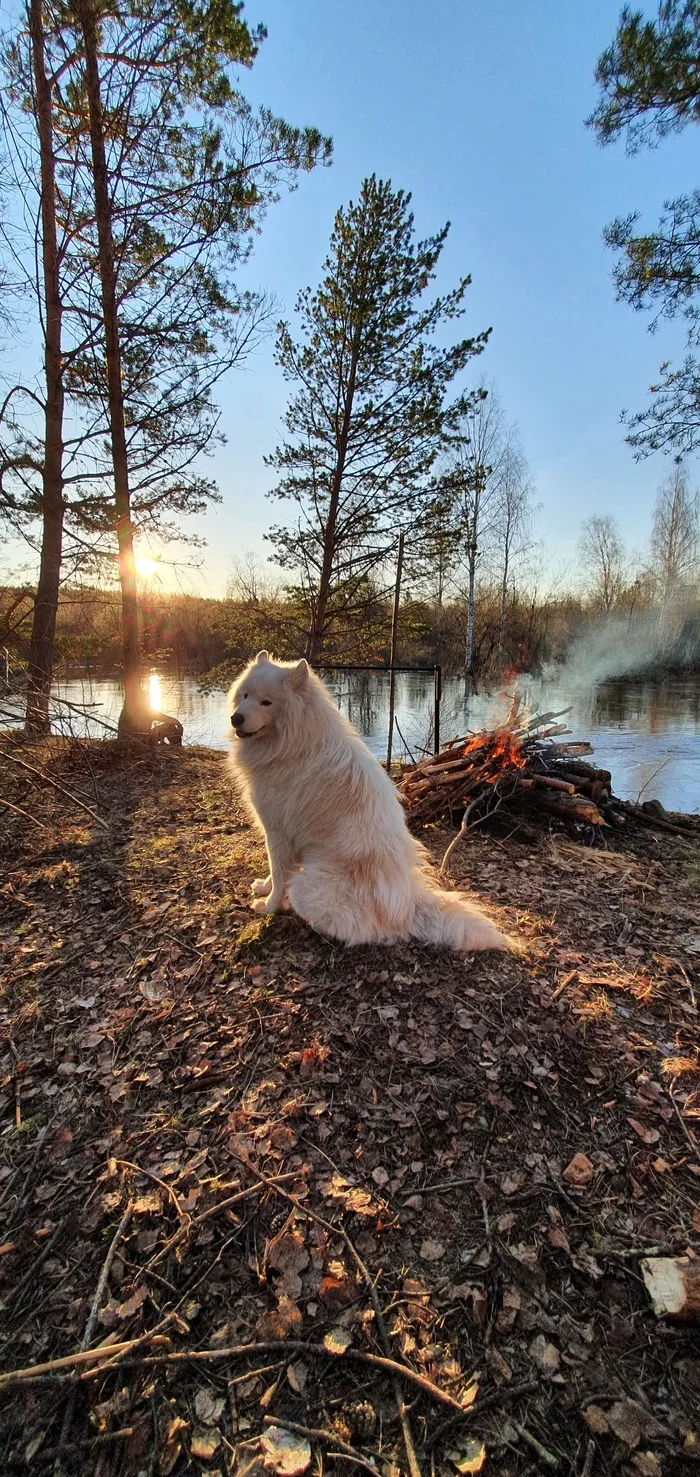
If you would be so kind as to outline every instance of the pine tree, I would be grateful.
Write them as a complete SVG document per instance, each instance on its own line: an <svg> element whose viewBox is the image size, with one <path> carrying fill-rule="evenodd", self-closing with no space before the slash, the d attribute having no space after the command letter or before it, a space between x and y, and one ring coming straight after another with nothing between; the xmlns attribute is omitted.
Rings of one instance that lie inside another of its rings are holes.
<svg viewBox="0 0 700 1477"><path fill-rule="evenodd" d="M297 298L298 339L284 322L278 330L277 359L287 380L296 387L285 416L287 436L268 461L281 475L272 496L293 505L295 522L273 528L269 536L278 563L292 575L307 614L306 653L311 662L330 655L342 636L342 628L362 603L395 546L399 528L419 519L419 502L454 407L446 407L445 396L453 380L484 347L489 332L443 347L441 329L464 312L464 298L470 279L464 276L455 288L424 306L423 297L436 272L449 227L423 242L415 242L410 196L373 176L363 182L358 201L338 210L321 284L315 292L308 288Z"/></svg>
<svg viewBox="0 0 700 1477"><path fill-rule="evenodd" d="M175 531L177 515L200 511L217 490L197 469L197 459L216 438L218 414L211 395L216 382L255 342L268 309L263 296L237 293L232 272L248 252L252 233L282 185L329 156L330 144L314 129L294 129L264 108L255 115L231 80L231 66L251 66L265 32L249 30L235 1L130 0L116 12L96 0L83 0L71 11L51 0L32 0L34 37L39 36L45 54L55 161L54 204L59 240L59 289L63 325L62 386L71 415L70 432L64 434L62 489L66 534L77 550L100 553L118 541L123 604L125 723L138 725L141 707L138 614L133 568L133 534L144 527L166 536ZM36 117L36 99L25 35L21 32L7 52L8 90L17 111ZM46 512L45 497L28 489L26 506ZM39 297L42 317L47 294L41 282ZM47 700L49 656L46 652L44 687Z"/></svg>
<svg viewBox="0 0 700 1477"><path fill-rule="evenodd" d="M606 243L619 253L614 275L617 297L638 310L652 310L651 330L663 319L685 320L689 353L678 369L664 362L648 408L630 417L628 440L640 457L660 449L689 453L700 444L700 369L695 353L700 343L700 190L665 202L664 212L655 231L639 232L637 212L614 221L604 232ZM625 135L628 153L653 145L688 125L700 122L700 0L661 0L656 19L646 19L641 11L623 8L613 43L600 57L596 72L601 100L588 122L604 145Z"/></svg>

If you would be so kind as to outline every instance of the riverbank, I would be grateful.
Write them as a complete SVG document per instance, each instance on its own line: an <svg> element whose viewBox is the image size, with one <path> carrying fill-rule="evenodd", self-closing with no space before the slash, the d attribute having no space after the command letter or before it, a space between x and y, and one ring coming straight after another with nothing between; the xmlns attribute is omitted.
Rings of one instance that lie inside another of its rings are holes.
<svg viewBox="0 0 700 1477"><path fill-rule="evenodd" d="M223 756L210 750L150 751L128 761L114 745L50 743L39 756L61 790L20 779L2 795L33 817L2 816L2 1166L0 1170L2 1361L5 1371L72 1357L86 1341L126 1344L123 1368L77 1380L70 1364L4 1394L3 1469L27 1470L50 1459L64 1429L66 1473L230 1471L233 1449L243 1471L269 1418L326 1433L289 1438L305 1461L305 1448L350 1453L386 1472L408 1471L396 1391L402 1392L420 1471L474 1471L485 1445L485 1472L521 1477L536 1460L564 1473L582 1471L592 1441L592 1472L691 1474L700 1445L700 1362L692 1335L656 1320L639 1273L643 1248L700 1254L698 1074L700 836L627 831L593 851L554 833L527 847L474 834L455 857L455 878L528 945L523 958L484 956L464 961L414 945L345 951L314 935L291 915L259 922L248 910L249 881L263 866L262 846L232 797ZM474 1411L440 1434L456 1400ZM437 857L449 833L430 829L422 837ZM370 1361L386 1357L385 1337L398 1373Z"/></svg>

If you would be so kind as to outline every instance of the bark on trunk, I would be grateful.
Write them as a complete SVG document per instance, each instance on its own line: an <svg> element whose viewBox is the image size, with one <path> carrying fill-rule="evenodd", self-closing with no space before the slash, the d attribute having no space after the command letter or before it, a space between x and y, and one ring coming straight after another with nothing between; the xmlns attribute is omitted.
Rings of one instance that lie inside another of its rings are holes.
<svg viewBox="0 0 700 1477"><path fill-rule="evenodd" d="M42 487L42 547L29 653L26 716L26 728L31 734L50 732L49 703L62 553L64 514L62 468L64 399L61 358L62 311L55 206L55 166L53 140L51 85L46 74L42 9L42 0L30 0L29 25L40 158L42 271L45 329L44 356L45 384L45 424Z"/></svg>
<svg viewBox="0 0 700 1477"><path fill-rule="evenodd" d="M108 396L122 611L122 659L124 690L124 703L119 721L120 736L141 732L151 726L147 716L147 703L141 685L139 614L133 551L133 528L131 514L116 289L111 205L106 161L95 13L92 0L80 0L78 11L84 41L95 211L97 230Z"/></svg>
<svg viewBox="0 0 700 1477"><path fill-rule="evenodd" d="M343 413L343 419L338 441L336 466L334 472L325 531L323 558L316 606L307 642L306 658L313 665L317 663L323 644L328 604L331 590L337 518L351 422L359 355L361 331L359 327L355 333Z"/></svg>
<svg viewBox="0 0 700 1477"><path fill-rule="evenodd" d="M477 553L475 543L471 544L469 552L469 572L467 625L465 659L465 678L470 679L473 674L473 649L475 606L475 577Z"/></svg>

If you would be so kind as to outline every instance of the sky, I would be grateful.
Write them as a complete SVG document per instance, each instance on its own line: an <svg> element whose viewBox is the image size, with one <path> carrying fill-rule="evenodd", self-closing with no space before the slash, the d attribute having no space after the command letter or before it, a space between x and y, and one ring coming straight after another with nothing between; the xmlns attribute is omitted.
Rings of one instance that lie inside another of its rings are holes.
<svg viewBox="0 0 700 1477"><path fill-rule="evenodd" d="M472 274L464 333L492 327L491 343L472 374L495 383L508 419L518 424L541 510L536 527L552 558L576 570L576 547L582 519L595 512L615 514L628 545L644 547L656 491L669 466L659 455L638 464L625 442L619 413L641 408L662 359L680 357L683 336L673 324L650 336L645 317L614 301L611 254L602 241L604 224L637 209L646 225L656 223L665 199L696 186L697 150L692 130L635 157L626 157L623 141L602 150L583 121L596 103L594 64L615 33L620 7L616 0L590 0L580 5L541 0L341 0L248 0L245 14L251 25L263 20L269 35L252 70L241 74L241 89L254 106L263 103L294 124L314 124L334 138L334 163L300 178L298 188L270 209L241 282L276 294L280 316L292 318L297 291L318 282L337 207L357 196L362 179L373 172L412 193L417 233L424 237L451 221L436 288L450 287L464 273ZM288 388L274 363L272 338L219 387L226 444L206 465L218 480L224 503L188 525L207 540L199 574L178 576L191 589L223 595L232 560L249 549L266 558L263 533L280 512L265 496L275 475L262 462L280 438Z"/></svg>

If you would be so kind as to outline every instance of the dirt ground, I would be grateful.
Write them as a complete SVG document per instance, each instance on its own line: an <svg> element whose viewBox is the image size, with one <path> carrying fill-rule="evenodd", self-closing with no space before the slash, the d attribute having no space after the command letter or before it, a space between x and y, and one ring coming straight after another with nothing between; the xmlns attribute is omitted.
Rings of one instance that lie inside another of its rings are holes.
<svg viewBox="0 0 700 1477"><path fill-rule="evenodd" d="M504 1477L551 1471L574 1477L700 1475L700 1327L656 1318L639 1267L645 1254L700 1256L700 827L687 838L658 831L606 831L602 845L587 846L552 828L533 846L476 833L454 856L453 878L528 946L522 957L457 957L416 945L346 950L313 934L291 914L260 922L249 913L249 881L264 870L262 845L233 798L223 755L194 749L121 754L115 745L54 745L10 752L42 768L83 804L3 761L1 796L21 810L1 814L0 1359L0 1466L0 1470L112 1476L282 1472L475 1473ZM422 837L438 857L450 836L432 829Z"/></svg>

